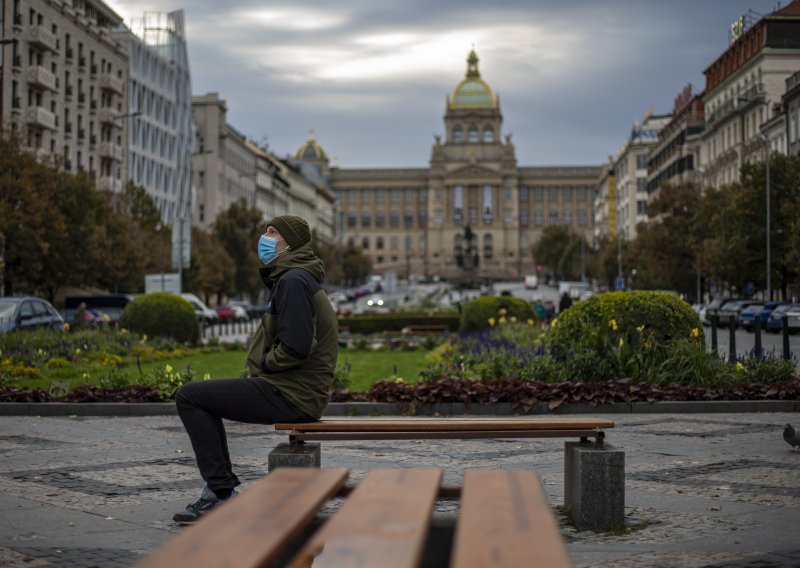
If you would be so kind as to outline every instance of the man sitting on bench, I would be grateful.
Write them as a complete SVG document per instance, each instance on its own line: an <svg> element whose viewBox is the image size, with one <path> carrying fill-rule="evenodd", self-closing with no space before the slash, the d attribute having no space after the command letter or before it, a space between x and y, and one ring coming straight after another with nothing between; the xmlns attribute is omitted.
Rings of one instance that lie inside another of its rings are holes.
<svg viewBox="0 0 800 568"><path fill-rule="evenodd" d="M177 523L192 523L233 495L240 482L233 471L222 419L259 424L273 424L277 422L312 422L320 417L329 400L338 353L338 322L330 302L321 286L324 276L324 264L312 251L310 227L302 218L288 215L276 217L268 223L266 231L258 241L258 256L265 265L261 270L261 278L270 290L266 310L252 340L247 357L247 378L195 382L185 385L176 394L177 409L191 442L202 478L207 483L199 500L173 516Z"/></svg>

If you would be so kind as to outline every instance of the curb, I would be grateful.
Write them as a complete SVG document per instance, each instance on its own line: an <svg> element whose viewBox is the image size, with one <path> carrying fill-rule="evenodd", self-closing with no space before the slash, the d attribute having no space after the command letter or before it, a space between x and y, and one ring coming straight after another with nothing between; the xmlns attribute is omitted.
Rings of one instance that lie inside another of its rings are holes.
<svg viewBox="0 0 800 568"><path fill-rule="evenodd" d="M520 407L511 412L511 403L477 404L451 403L417 406L415 416L481 415L502 416L524 415L607 414L656 414L733 413L800 412L800 401L782 400L757 400L751 401L678 401L619 403L594 406L586 404L566 405L550 410L546 403L537 403L526 414ZM122 417L172 415L177 415L174 403L0 403L0 416L95 416ZM346 402L342 403L329 403L322 417L400 415L407 414L406 406L393 403Z"/></svg>

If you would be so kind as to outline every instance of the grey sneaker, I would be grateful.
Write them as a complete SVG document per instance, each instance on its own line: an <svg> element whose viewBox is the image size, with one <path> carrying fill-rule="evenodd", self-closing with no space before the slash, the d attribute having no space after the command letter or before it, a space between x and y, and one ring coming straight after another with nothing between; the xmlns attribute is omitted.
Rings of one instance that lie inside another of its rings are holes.
<svg viewBox="0 0 800 568"><path fill-rule="evenodd" d="M181 524L190 524L195 522L204 516L208 512L212 510L217 506L238 494L234 489L231 496L226 499L220 499L206 486L203 491L199 500L192 504L188 505L184 511L177 513L172 517L174 521Z"/></svg>

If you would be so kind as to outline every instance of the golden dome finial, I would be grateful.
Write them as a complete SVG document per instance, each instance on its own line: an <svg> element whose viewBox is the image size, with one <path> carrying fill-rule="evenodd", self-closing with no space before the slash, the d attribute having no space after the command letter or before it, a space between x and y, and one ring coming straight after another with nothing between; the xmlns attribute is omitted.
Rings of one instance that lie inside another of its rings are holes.
<svg viewBox="0 0 800 568"><path fill-rule="evenodd" d="M468 56L467 61L467 70L466 77L471 78L480 78L480 74L478 69L478 65L479 59L475 51L473 43L473 47Z"/></svg>

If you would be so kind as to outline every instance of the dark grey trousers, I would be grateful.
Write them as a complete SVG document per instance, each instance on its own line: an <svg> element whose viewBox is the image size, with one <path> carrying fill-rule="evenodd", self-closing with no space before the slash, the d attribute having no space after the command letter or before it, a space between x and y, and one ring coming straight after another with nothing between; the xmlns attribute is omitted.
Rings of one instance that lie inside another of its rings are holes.
<svg viewBox="0 0 800 568"><path fill-rule="evenodd" d="M283 397L279 390L264 379L256 378L214 380L188 383L179 389L175 397L177 410L190 439L201 475L211 490L232 489L241 483L233 471L228 447L226 434L222 419L255 424L273 424L277 422L311 422L315 420L298 409Z"/></svg>

